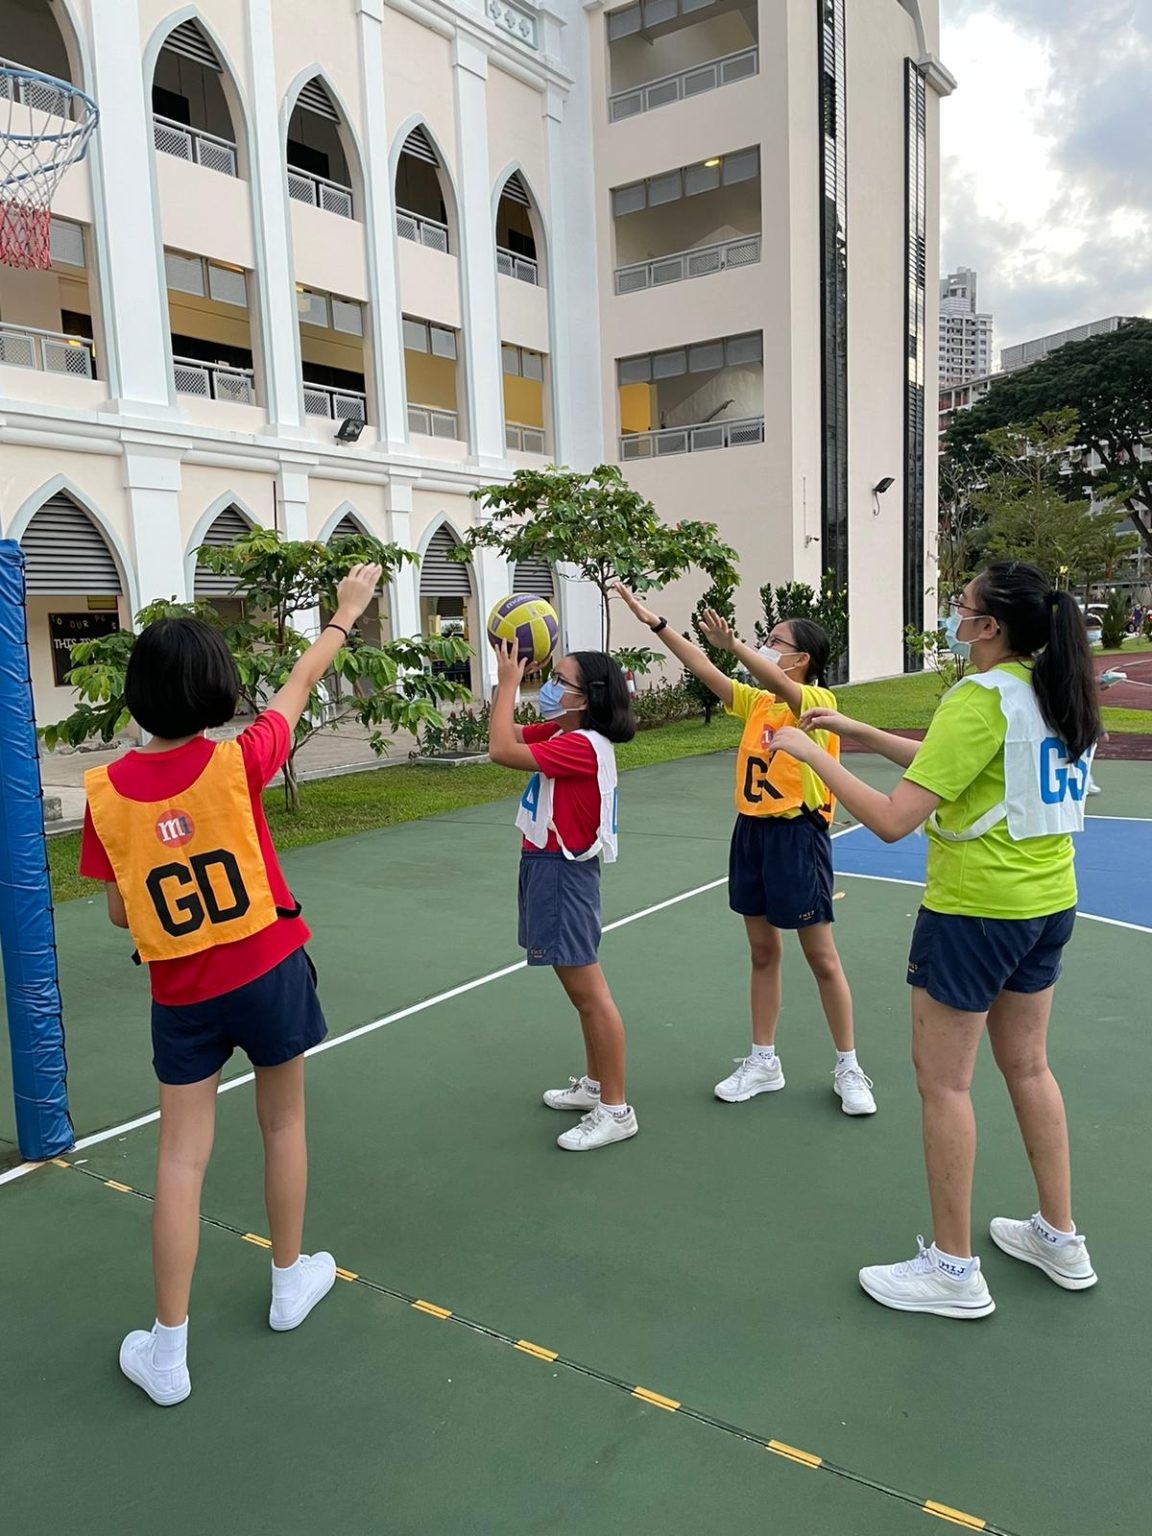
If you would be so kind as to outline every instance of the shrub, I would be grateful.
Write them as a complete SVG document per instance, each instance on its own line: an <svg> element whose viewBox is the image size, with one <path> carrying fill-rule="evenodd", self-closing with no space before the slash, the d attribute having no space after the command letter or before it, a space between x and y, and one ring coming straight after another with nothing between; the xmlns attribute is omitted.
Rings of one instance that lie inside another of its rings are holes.
<svg viewBox="0 0 1152 1536"><path fill-rule="evenodd" d="M649 729L682 720L701 716L704 712L704 705L693 693L686 678L682 678L679 682L673 683L666 680L637 693L632 702L640 729Z"/></svg>
<svg viewBox="0 0 1152 1536"><path fill-rule="evenodd" d="M419 736L418 755L428 757L447 755L480 755L487 752L491 711L490 703L486 702L479 706L471 706L447 715L438 723L433 722L423 728ZM516 723L522 725L539 723L541 718L534 705L523 703L517 706L514 716Z"/></svg>
<svg viewBox="0 0 1152 1536"><path fill-rule="evenodd" d="M1101 618L1102 643L1105 648L1114 649L1122 646L1127 630L1131 611L1129 602L1122 593L1113 590Z"/></svg>

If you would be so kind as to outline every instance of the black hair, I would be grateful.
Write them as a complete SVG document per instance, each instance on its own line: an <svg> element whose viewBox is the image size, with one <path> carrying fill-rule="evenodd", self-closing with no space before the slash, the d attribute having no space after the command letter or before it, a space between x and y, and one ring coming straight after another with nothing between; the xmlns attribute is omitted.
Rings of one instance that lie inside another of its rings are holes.
<svg viewBox="0 0 1152 1536"><path fill-rule="evenodd" d="M631 740L637 732L637 723L623 671L612 657L601 651L577 651L569 654L580 670L586 702L581 728L597 731L612 743L623 743Z"/></svg>
<svg viewBox="0 0 1152 1536"><path fill-rule="evenodd" d="M793 643L799 651L807 653L809 660L804 682L817 686L824 686L826 670L830 661L831 644L829 635L822 625L810 619L802 618L788 618L781 621L788 624L791 630Z"/></svg>
<svg viewBox="0 0 1152 1536"><path fill-rule="evenodd" d="M156 620L135 638L126 670L124 693L126 706L134 720L148 732L162 739L176 740L194 735L207 728L225 725L235 714L239 696L239 677L234 660L221 634L205 621L190 616Z"/></svg>
<svg viewBox="0 0 1152 1536"><path fill-rule="evenodd" d="M974 605L998 621L1014 655L1033 658L1032 679L1038 705L1045 721L1063 742L1071 759L1077 759L1101 737L1102 726L1094 668L1084 618L1070 593L1055 589L1045 574L1035 566L1017 561L999 561L988 566L976 579Z"/></svg>

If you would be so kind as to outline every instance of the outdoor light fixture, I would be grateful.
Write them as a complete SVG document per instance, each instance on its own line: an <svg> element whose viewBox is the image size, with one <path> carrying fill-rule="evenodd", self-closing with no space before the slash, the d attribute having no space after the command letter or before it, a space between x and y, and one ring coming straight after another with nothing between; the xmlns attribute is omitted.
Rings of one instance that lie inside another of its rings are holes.
<svg viewBox="0 0 1152 1536"><path fill-rule="evenodd" d="M365 423L363 419L353 417L342 420L335 435L336 441L345 444L355 444L359 439L365 427Z"/></svg>
<svg viewBox="0 0 1152 1536"><path fill-rule="evenodd" d="M721 159L718 157L706 160L704 164L706 168L715 168L721 164Z"/></svg>
<svg viewBox="0 0 1152 1536"><path fill-rule="evenodd" d="M894 483L894 476L884 476L872 488L874 507L874 516L880 516L880 496L887 492Z"/></svg>

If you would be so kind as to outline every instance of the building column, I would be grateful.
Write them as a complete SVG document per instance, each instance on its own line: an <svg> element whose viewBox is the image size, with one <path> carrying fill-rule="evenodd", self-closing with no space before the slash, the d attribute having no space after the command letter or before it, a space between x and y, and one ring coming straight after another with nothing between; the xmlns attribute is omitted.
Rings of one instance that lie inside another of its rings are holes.
<svg viewBox="0 0 1152 1536"><path fill-rule="evenodd" d="M184 556L184 538L180 521L181 464L178 454L135 450L129 446L122 459L124 482L128 497L137 590L140 608L156 600L193 601L193 593L187 589Z"/></svg>
<svg viewBox="0 0 1152 1536"><path fill-rule="evenodd" d="M308 472L291 464L280 464L276 486L276 495L278 530L285 541L304 541L309 538L308 519L308 505L310 485ZM319 607L300 611L292 617L292 627L312 642L320 633L320 612Z"/></svg>
<svg viewBox="0 0 1152 1536"><path fill-rule="evenodd" d="M93 224L109 393L139 414L166 414L175 400L167 358L170 352L167 300L163 276L162 235L153 174L151 113L141 66L138 8L118 0L91 0L91 54L94 94L100 105L100 121L91 150Z"/></svg>
<svg viewBox="0 0 1152 1536"><path fill-rule="evenodd" d="M300 437L303 417L301 358L292 248L292 236L280 118L280 99L276 81L272 0L248 0L246 11L251 88L249 162L258 291L255 320L259 329L263 400L271 433Z"/></svg>
<svg viewBox="0 0 1152 1536"><path fill-rule="evenodd" d="M487 641L486 630L487 618L492 609L510 594L512 582L509 563L499 551L482 547L473 554L473 567L476 590L477 633L470 639L477 661L481 698L488 699L492 697L497 683L496 651Z"/></svg>
<svg viewBox="0 0 1152 1536"><path fill-rule="evenodd" d="M394 187L391 176L384 90L383 35L384 0L357 0L364 144L364 217L370 301L367 343L371 347L380 441L397 448L407 442L407 418L395 221Z"/></svg>
<svg viewBox="0 0 1152 1536"><path fill-rule="evenodd" d="M483 470L502 467L505 457L503 394L494 227L486 107L487 55L475 41L459 33L454 42L454 77L458 164L465 386L470 438L477 462Z"/></svg>
<svg viewBox="0 0 1152 1536"><path fill-rule="evenodd" d="M419 564L401 565L392 582L391 631L393 638L414 638L421 634L419 598L420 582ZM386 488L386 503L389 541L409 551L415 548L412 536L413 481L393 474Z"/></svg>

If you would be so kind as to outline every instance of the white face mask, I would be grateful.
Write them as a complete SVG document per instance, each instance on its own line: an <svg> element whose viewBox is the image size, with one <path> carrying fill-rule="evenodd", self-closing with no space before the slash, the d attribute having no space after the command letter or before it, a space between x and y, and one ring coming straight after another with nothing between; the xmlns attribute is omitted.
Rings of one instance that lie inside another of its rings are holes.
<svg viewBox="0 0 1152 1536"><path fill-rule="evenodd" d="M799 653L791 651L786 659L780 650L773 646L763 645L758 648L758 653L771 663L781 668L781 670L788 671Z"/></svg>

